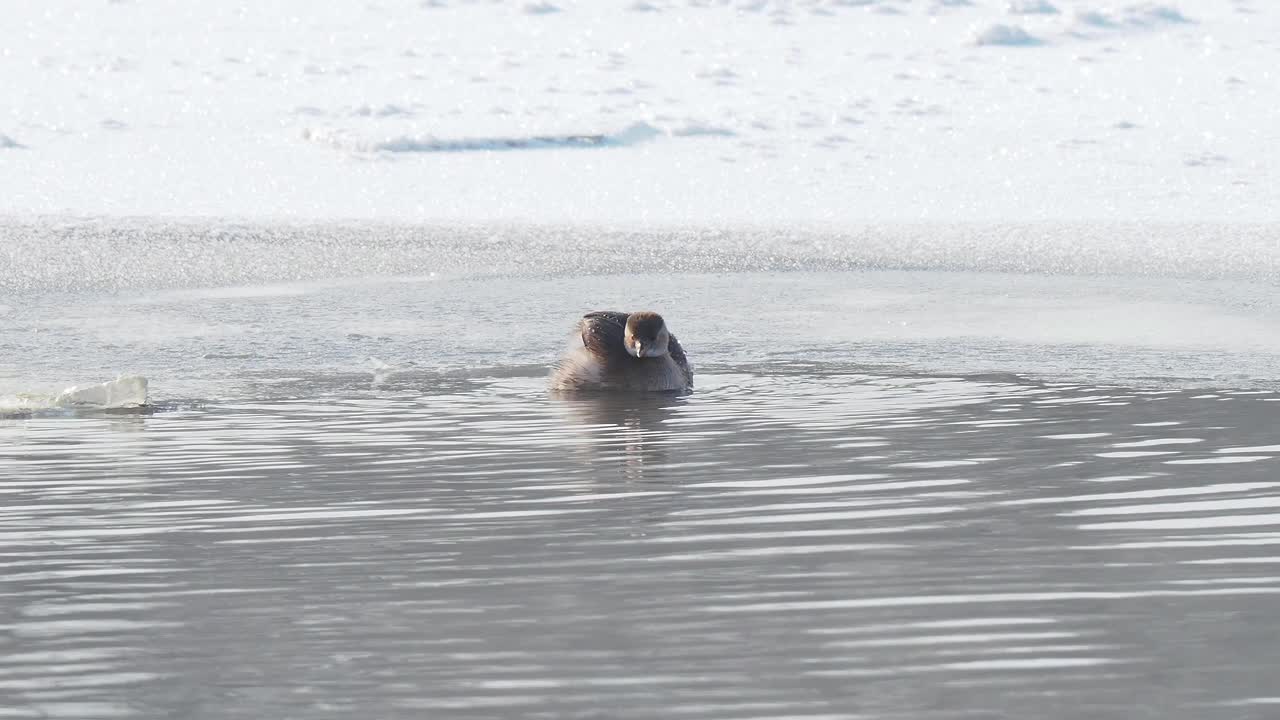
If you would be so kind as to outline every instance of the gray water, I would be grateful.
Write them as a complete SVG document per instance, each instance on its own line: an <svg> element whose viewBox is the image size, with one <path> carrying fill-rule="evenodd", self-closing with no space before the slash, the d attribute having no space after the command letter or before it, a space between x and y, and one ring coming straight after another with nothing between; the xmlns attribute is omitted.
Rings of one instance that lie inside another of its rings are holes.
<svg viewBox="0 0 1280 720"><path fill-rule="evenodd" d="M980 233L921 237L901 229L863 237L714 233L643 236L468 231L216 227L37 225L3 226L0 284L0 717L369 718L1275 718L1280 712L1276 659L1280 658L1280 309L1275 245L1258 231L1160 232L1130 237ZM693 394L661 397L551 396L544 380L578 313L602 307L661 309L697 370ZM151 378L151 406L132 410L17 409L3 399L106 378L137 371Z"/></svg>
<svg viewBox="0 0 1280 720"><path fill-rule="evenodd" d="M4 581L0 677L7 715L17 717L912 717L1274 718L1280 572L1277 461L1280 396L1272 392L1145 391L987 379L875 376L828 367L708 375L693 396L548 398L540 378L489 379L421 392L425 377L342 397L164 406L147 413L25 418L0 423L0 468L6 500L0 519Z"/></svg>

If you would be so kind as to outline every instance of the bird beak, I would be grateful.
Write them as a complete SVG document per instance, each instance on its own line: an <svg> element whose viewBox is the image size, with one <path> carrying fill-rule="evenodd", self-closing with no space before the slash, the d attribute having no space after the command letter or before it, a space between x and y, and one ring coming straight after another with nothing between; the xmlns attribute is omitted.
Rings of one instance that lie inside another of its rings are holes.
<svg viewBox="0 0 1280 720"><path fill-rule="evenodd" d="M640 341L636 341L634 346L635 348L635 353L634 353L636 357L644 357L643 352L643 347Z"/></svg>

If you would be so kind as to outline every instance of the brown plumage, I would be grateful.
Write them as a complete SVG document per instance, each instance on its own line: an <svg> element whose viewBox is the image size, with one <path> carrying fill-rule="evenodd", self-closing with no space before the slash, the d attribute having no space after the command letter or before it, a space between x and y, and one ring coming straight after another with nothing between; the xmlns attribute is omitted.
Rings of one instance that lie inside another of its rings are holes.
<svg viewBox="0 0 1280 720"><path fill-rule="evenodd" d="M628 313L613 311L598 311L586 314L579 322L580 346L577 341L552 372L551 387L558 390L678 391L691 389L693 374L683 349L675 337L670 334L661 315L646 311Z"/></svg>

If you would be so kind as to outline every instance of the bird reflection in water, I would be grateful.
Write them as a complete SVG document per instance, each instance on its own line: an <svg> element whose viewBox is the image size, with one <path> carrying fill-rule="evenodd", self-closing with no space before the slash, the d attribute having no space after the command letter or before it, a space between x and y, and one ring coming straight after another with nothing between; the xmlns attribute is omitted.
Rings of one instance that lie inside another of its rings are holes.
<svg viewBox="0 0 1280 720"><path fill-rule="evenodd" d="M669 393L628 393L555 391L551 394L564 416L567 427L573 428L577 441L577 452L594 471L618 463L626 482L661 481L661 468L668 459L668 447L678 443L675 427L669 422L689 400L687 396Z"/></svg>

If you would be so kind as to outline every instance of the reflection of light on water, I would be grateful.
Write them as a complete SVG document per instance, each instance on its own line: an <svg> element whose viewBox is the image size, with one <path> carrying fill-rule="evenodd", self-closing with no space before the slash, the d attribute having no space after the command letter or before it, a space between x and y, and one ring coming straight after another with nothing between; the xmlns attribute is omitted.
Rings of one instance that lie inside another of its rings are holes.
<svg viewBox="0 0 1280 720"><path fill-rule="evenodd" d="M700 609L710 613L760 613L882 608L890 608L1017 603L1033 603L1050 601L1097 600L1111 600L1229 595L1263 595L1280 594L1280 587L1228 587L1199 590L1183 590L1161 589L1126 591L1072 591L1036 593L993 593L982 595L950 595L932 596L922 595L864 598L823 601L798 601L747 603L731 605L712 605Z"/></svg>

